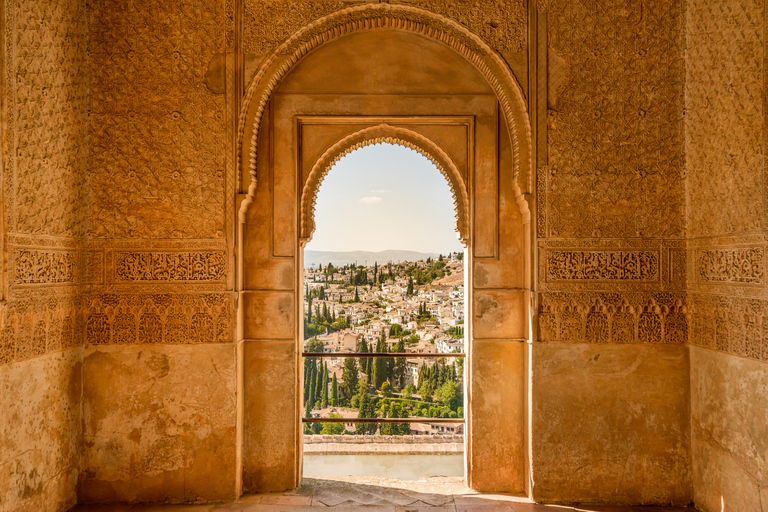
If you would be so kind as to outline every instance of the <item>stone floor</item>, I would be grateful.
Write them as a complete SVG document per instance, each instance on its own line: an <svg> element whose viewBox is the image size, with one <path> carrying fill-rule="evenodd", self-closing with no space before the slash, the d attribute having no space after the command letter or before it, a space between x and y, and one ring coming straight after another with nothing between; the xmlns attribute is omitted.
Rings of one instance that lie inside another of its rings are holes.
<svg viewBox="0 0 768 512"><path fill-rule="evenodd" d="M430 478L417 481L404 481L371 477L355 477L330 479L306 478L298 490L287 493L244 496L235 503L214 505L137 505L77 506L70 512L300 512L336 508L353 511L388 512L598 512L694 512L693 508L660 507L572 506L534 504L524 498L501 495L478 494L466 488L461 478Z"/></svg>

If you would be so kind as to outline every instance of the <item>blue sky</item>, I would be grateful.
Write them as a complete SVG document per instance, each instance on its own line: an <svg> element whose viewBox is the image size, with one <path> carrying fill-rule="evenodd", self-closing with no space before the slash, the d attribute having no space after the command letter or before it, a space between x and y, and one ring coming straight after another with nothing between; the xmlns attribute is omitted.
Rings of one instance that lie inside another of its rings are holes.
<svg viewBox="0 0 768 512"><path fill-rule="evenodd" d="M447 181L428 159L415 151L404 147L388 144L376 144L358 149L340 159L328 173L318 192L315 217L316 231L305 249L323 251L348 251L357 250L378 251L390 249L443 253L463 250L454 227L455 220L452 197Z"/></svg>

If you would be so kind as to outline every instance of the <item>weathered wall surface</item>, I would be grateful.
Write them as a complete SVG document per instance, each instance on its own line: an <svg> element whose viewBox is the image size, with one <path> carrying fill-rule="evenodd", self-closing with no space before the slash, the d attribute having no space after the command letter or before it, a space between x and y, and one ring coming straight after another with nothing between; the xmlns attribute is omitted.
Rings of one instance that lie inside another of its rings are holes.
<svg viewBox="0 0 768 512"><path fill-rule="evenodd" d="M3 222L1 233L3 252L3 300L0 309L0 492L0 511L61 511L74 505L79 466L80 436L81 320L78 286L84 282L87 256L80 243L87 217L85 178L88 149L87 124L88 97L87 68L88 15L85 0L47 2L7 0L3 4L2 92L3 96L2 152Z"/></svg>
<svg viewBox="0 0 768 512"><path fill-rule="evenodd" d="M768 452L765 410L768 385L768 289L765 261L766 248L765 135L765 4L757 0L739 0L726 3L688 0L686 4L686 112L685 133L687 196L689 304L691 308L691 378L692 470L695 502L702 511L768 510L766 459Z"/></svg>
<svg viewBox="0 0 768 512"><path fill-rule="evenodd" d="M685 505L690 501L689 469L688 374L680 369L688 366L687 347L679 344L636 344L624 346L612 344L585 344L563 345L546 343L533 352L533 409L534 461L534 494L540 501L574 501L577 495L583 502L648 504L669 502Z"/></svg>
<svg viewBox="0 0 768 512"><path fill-rule="evenodd" d="M226 501L235 499L236 393L235 349L232 343L189 346L158 345L91 347L85 349L83 368L83 434L85 446L78 495L81 502L156 501Z"/></svg>
<svg viewBox="0 0 768 512"><path fill-rule="evenodd" d="M2 413L0 424L0 512L58 512L69 509L76 501L76 485L79 471L81 371L82 347L48 354L28 360L0 366L0 409Z"/></svg>
<svg viewBox="0 0 768 512"><path fill-rule="evenodd" d="M694 501L701 511L767 511L768 504L765 500L768 486L768 373L765 363L696 346L691 346L691 400Z"/></svg>
<svg viewBox="0 0 768 512"><path fill-rule="evenodd" d="M684 61L683 2L646 2L641 5L619 0L599 3L552 0L540 14L546 22L547 66L538 73L546 79L546 132L538 135L544 142L537 175L538 329L532 362L533 416L532 448L533 496L538 500L658 504L690 502L688 391L686 276L683 152Z"/></svg>

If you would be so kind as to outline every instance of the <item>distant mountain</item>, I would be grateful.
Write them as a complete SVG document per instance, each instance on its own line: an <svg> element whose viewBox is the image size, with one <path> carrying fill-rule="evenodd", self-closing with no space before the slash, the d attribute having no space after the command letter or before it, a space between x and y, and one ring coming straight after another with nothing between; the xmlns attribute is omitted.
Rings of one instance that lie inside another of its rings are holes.
<svg viewBox="0 0 768 512"><path fill-rule="evenodd" d="M425 259L429 257L435 258L440 255L437 253L424 253L415 251L399 250L387 250L378 252L362 251L350 251L344 252L304 250L304 266L307 268L321 264L324 266L331 262L334 266L341 266L353 263L360 265L373 265L376 261L380 265L385 264L390 261L396 263L407 261L415 261Z"/></svg>

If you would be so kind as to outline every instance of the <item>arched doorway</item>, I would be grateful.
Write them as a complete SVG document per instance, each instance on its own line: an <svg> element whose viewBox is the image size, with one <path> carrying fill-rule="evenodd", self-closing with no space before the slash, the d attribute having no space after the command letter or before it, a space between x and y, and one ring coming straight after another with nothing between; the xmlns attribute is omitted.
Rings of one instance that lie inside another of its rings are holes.
<svg viewBox="0 0 768 512"><path fill-rule="evenodd" d="M300 482L301 416L298 327L301 296L301 247L311 233L312 207L320 180L335 158L362 144L381 139L410 145L440 164L455 193L460 232L467 245L467 447L467 483L478 490L523 493L527 492L526 421L526 357L530 312L530 225L525 193L530 189L530 139L521 93L505 64L484 44L458 24L414 8L381 4L345 10L323 19L298 32L265 61L250 87L241 120L241 191L247 191L240 208L240 236L238 246L239 340L242 357L242 479L244 492L292 489Z"/></svg>

